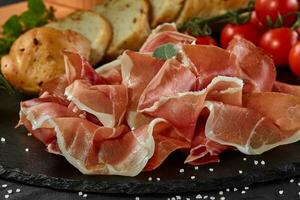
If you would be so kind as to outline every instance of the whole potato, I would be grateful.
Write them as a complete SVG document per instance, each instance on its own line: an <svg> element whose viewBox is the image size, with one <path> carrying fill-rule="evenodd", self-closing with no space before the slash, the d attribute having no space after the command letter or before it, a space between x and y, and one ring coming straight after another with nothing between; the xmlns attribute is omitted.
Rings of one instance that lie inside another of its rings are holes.
<svg viewBox="0 0 300 200"><path fill-rule="evenodd" d="M88 58L90 51L90 42L85 37L78 33L71 31L64 31L64 32L54 29L46 27L32 29L22 35L14 42L8 55L4 56L1 60L1 70L5 78L17 89L29 94L38 93L43 83L53 79L64 73L65 68L62 50L66 49L69 50L77 50L84 56Z"/></svg>

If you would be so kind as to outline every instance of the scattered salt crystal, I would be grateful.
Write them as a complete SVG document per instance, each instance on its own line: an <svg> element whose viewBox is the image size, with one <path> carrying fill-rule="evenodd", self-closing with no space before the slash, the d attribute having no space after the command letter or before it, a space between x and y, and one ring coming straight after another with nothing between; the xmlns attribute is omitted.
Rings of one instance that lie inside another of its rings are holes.
<svg viewBox="0 0 300 200"><path fill-rule="evenodd" d="M180 173L184 173L184 169L182 167L179 171Z"/></svg>
<svg viewBox="0 0 300 200"><path fill-rule="evenodd" d="M300 196L300 192L298 192L299 197Z"/></svg>
<svg viewBox="0 0 300 200"><path fill-rule="evenodd" d="M221 199L219 200L223 200L227 199L223 196L219 198Z"/></svg>
<svg viewBox="0 0 300 200"><path fill-rule="evenodd" d="M223 191L219 191L219 195L223 195L225 193Z"/></svg>
<svg viewBox="0 0 300 200"><path fill-rule="evenodd" d="M26 148L25 151L28 152L29 152L29 148Z"/></svg>
<svg viewBox="0 0 300 200"><path fill-rule="evenodd" d="M7 184L3 184L2 187L2 188L6 188L7 186Z"/></svg>
<svg viewBox="0 0 300 200"><path fill-rule="evenodd" d="M140 198L139 197L135 197L135 200L140 200Z"/></svg>
<svg viewBox="0 0 300 200"><path fill-rule="evenodd" d="M78 195L81 196L83 195L83 192L80 191L79 193L78 191Z"/></svg>
<svg viewBox="0 0 300 200"><path fill-rule="evenodd" d="M209 168L209 171L212 172L215 170L213 168Z"/></svg>
<svg viewBox="0 0 300 200"><path fill-rule="evenodd" d="M281 196L284 192L283 190L279 190L278 192Z"/></svg>
<svg viewBox="0 0 300 200"><path fill-rule="evenodd" d="M152 177L148 177L148 181L152 181Z"/></svg>
<svg viewBox="0 0 300 200"><path fill-rule="evenodd" d="M259 162L256 160L254 160L254 164L257 165L258 165Z"/></svg>
<svg viewBox="0 0 300 200"><path fill-rule="evenodd" d="M211 200L215 200L215 197L213 196L210 197Z"/></svg>
<svg viewBox="0 0 300 200"><path fill-rule="evenodd" d="M233 189L235 193L238 189L236 188L235 188Z"/></svg>
<svg viewBox="0 0 300 200"><path fill-rule="evenodd" d="M300 182L299 181L297 185L300 186Z"/></svg>
<svg viewBox="0 0 300 200"><path fill-rule="evenodd" d="M160 181L160 178L158 177L155 179L158 181Z"/></svg>
<svg viewBox="0 0 300 200"><path fill-rule="evenodd" d="M83 194L83 198L86 198L88 195L87 194Z"/></svg>
<svg viewBox="0 0 300 200"><path fill-rule="evenodd" d="M244 172L241 170L238 171L240 175L241 174Z"/></svg>
<svg viewBox="0 0 300 200"><path fill-rule="evenodd" d="M174 197L172 197L171 200L176 200L176 198Z"/></svg>
<svg viewBox="0 0 300 200"><path fill-rule="evenodd" d="M32 133L28 133L27 136L32 136Z"/></svg>
<svg viewBox="0 0 300 200"><path fill-rule="evenodd" d="M10 194L12 194L13 190L12 192L12 189L10 189L6 191Z"/></svg>
<svg viewBox="0 0 300 200"><path fill-rule="evenodd" d="M290 183L294 183L294 179L290 179Z"/></svg>
<svg viewBox="0 0 300 200"><path fill-rule="evenodd" d="M194 169L197 170L200 168L197 166L195 166Z"/></svg>
<svg viewBox="0 0 300 200"><path fill-rule="evenodd" d="M205 199L209 198L208 197L208 195L206 195L202 198Z"/></svg>
<svg viewBox="0 0 300 200"><path fill-rule="evenodd" d="M194 176L189 177L193 180L194 178L195 180L195 176Z"/></svg>
<svg viewBox="0 0 300 200"><path fill-rule="evenodd" d="M9 197L9 195L7 194L3 196L6 198L4 199L8 199Z"/></svg>
<svg viewBox="0 0 300 200"><path fill-rule="evenodd" d="M186 200L190 200L191 199L187 197Z"/></svg>
<svg viewBox="0 0 300 200"><path fill-rule="evenodd" d="M245 157L244 156L243 161L247 161L247 158Z"/></svg>
<svg viewBox="0 0 300 200"><path fill-rule="evenodd" d="M265 161L263 159L261 162L261 165L265 165Z"/></svg>
<svg viewBox="0 0 300 200"><path fill-rule="evenodd" d="M18 188L16 190L17 193L21 192L21 190L22 189Z"/></svg>
<svg viewBox="0 0 300 200"><path fill-rule="evenodd" d="M178 196L177 194L176 198L177 200L181 200L181 196Z"/></svg>
<svg viewBox="0 0 300 200"><path fill-rule="evenodd" d="M230 192L230 188L226 188L226 192Z"/></svg>
<svg viewBox="0 0 300 200"><path fill-rule="evenodd" d="M249 187L247 186L244 187L245 190L249 190Z"/></svg>
<svg viewBox="0 0 300 200"><path fill-rule="evenodd" d="M243 190L242 189L241 194L245 194L246 192L247 191Z"/></svg>
<svg viewBox="0 0 300 200"><path fill-rule="evenodd" d="M4 143L6 141L5 138L1 137L1 142Z"/></svg>
<svg viewBox="0 0 300 200"><path fill-rule="evenodd" d="M196 199L202 199L202 197L199 193L196 197Z"/></svg>

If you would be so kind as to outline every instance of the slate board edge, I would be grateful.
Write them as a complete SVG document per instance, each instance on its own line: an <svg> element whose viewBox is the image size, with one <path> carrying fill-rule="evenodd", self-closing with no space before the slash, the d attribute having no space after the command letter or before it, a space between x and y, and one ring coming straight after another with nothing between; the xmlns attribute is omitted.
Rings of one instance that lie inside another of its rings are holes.
<svg viewBox="0 0 300 200"><path fill-rule="evenodd" d="M13 169L5 168L0 164L0 178L2 178L11 181L16 181L25 184L41 187L47 187L52 189L73 191L77 191L97 193L120 194L126 194L130 195L137 194L174 194L198 192L217 190L228 188L238 187L250 185L254 183L258 183L284 179L300 175L300 163L293 163L282 168L278 168L271 171L258 171L254 173L247 173L237 176L220 179L216 179L209 182L204 182L200 180L165 181L144 183L140 184L136 183L124 183L101 181L83 181L51 177L40 174L36 175L28 173L19 169Z"/></svg>

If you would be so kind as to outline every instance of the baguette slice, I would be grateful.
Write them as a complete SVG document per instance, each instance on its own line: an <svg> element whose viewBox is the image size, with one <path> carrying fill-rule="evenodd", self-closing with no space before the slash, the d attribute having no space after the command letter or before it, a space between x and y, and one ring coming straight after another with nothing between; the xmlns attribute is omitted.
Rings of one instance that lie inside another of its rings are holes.
<svg viewBox="0 0 300 200"><path fill-rule="evenodd" d="M183 6L185 0L149 0L152 10L151 27L154 28L158 25L165 22L170 22L174 21L179 14Z"/></svg>
<svg viewBox="0 0 300 200"><path fill-rule="evenodd" d="M103 57L111 39L112 33L111 27L108 21L104 19L101 15L90 11L76 11L65 18L58 21L50 23L45 26L50 27L60 30L71 30L79 33L86 37L91 43L91 52L89 60L91 64L95 64L99 62Z"/></svg>
<svg viewBox="0 0 300 200"><path fill-rule="evenodd" d="M250 0L186 0L181 13L180 14L176 22L178 24L180 24L185 22L195 17L206 18L207 18L223 14L226 12L230 11L235 10L244 6L246 6L249 1Z"/></svg>
<svg viewBox="0 0 300 200"><path fill-rule="evenodd" d="M110 45L106 54L106 58L111 59L115 58L122 53L125 49L137 50L139 49L149 34L150 32L150 28L148 20L149 10L149 3L145 0L105 0L103 3L96 5L93 9L95 12L100 14L107 18L111 24L113 29L113 37Z"/></svg>

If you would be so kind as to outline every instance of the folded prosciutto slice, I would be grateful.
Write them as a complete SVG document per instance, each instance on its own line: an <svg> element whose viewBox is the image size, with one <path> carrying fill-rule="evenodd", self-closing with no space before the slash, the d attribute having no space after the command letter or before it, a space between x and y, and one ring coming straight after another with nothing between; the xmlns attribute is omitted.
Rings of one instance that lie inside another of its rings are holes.
<svg viewBox="0 0 300 200"><path fill-rule="evenodd" d="M205 45L196 45L193 37L178 32L173 24L163 24L153 31L139 52L127 50L117 59L94 70L90 64L78 52L64 51L65 67L65 74L43 85L39 98L21 102L20 118L19 125L24 125L36 138L44 143L48 152L62 155L72 165L85 174L93 174L135 176L141 172L157 169L172 152L179 151L187 153L185 163L196 165L219 162L219 154L229 150L238 150L246 154L260 154L280 145L292 143L300 140L300 86L276 82L276 73L273 61L266 53L245 39L234 38L227 49ZM174 45L177 51L171 59L156 58L153 52L164 43Z"/></svg>

